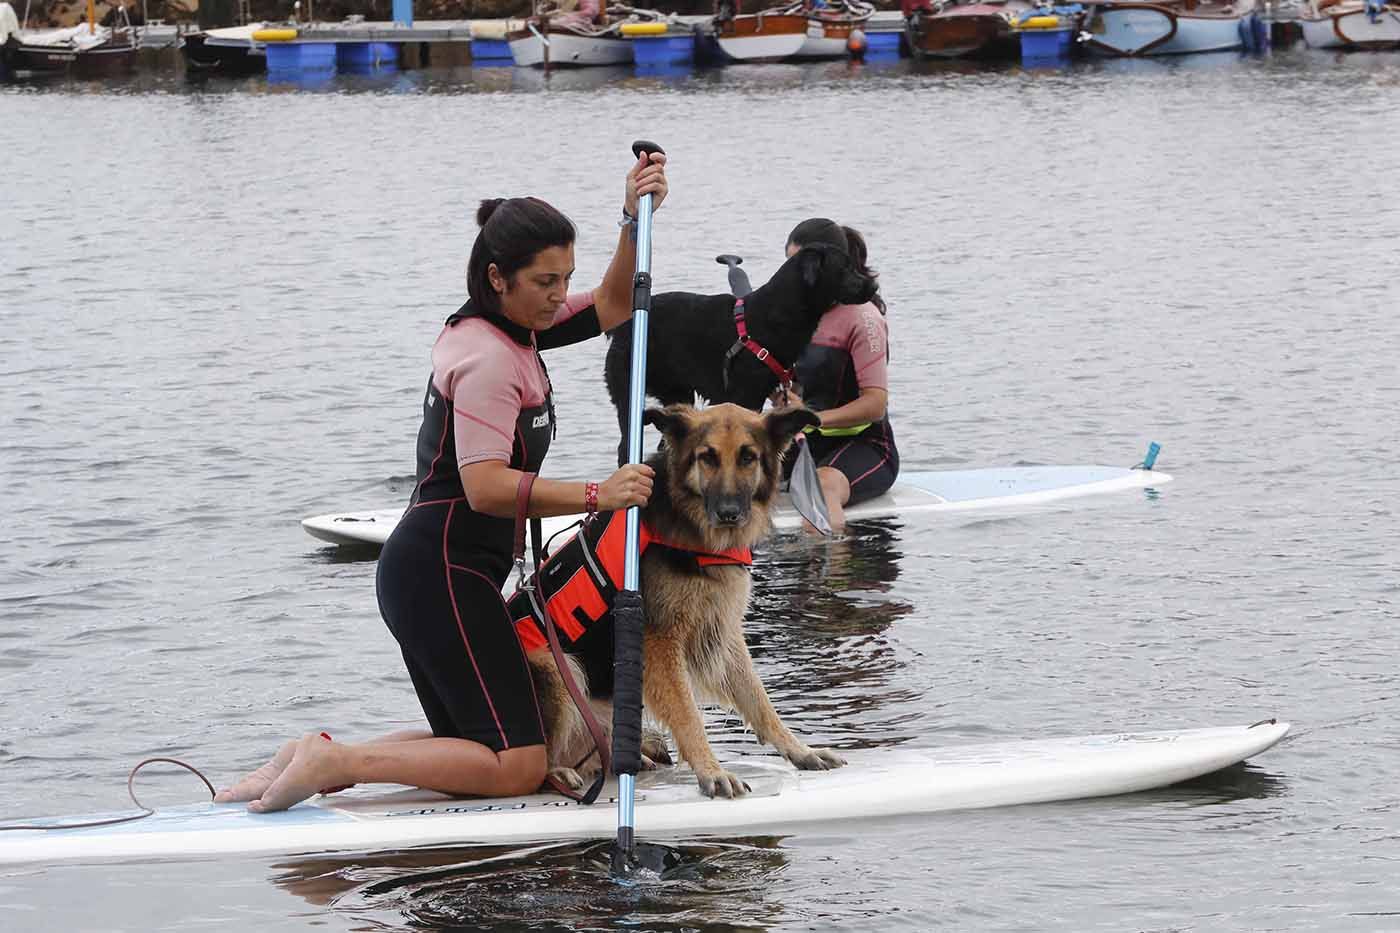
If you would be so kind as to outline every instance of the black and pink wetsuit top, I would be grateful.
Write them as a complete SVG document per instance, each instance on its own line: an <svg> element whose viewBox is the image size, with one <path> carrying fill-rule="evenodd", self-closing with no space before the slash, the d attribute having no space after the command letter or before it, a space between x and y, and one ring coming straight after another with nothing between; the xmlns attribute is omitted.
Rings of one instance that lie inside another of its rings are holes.
<svg viewBox="0 0 1400 933"><path fill-rule="evenodd" d="M498 315L481 313L469 303L448 319L432 350L432 374L425 393L417 449L417 482L407 510L385 544L377 567L377 592L382 617L399 644L413 684L434 735L474 740L497 752L543 743L543 727L524 651L500 592L511 567L514 519L474 511L465 494L460 475L461 467L495 459L516 470L539 472L555 429L550 383L539 352L599 335L601 326L590 293L570 296L549 329L533 332Z"/></svg>
<svg viewBox="0 0 1400 933"><path fill-rule="evenodd" d="M427 506L456 502L454 528L447 539L452 562L476 566L493 578L509 569L514 519L483 515L470 510L461 483L460 468L488 460L504 461L512 469L538 473L555 432L550 382L539 352L599 335L600 330L591 292L569 296L550 329L535 333L498 316L476 313L470 303L449 317L432 350L432 373L423 399L423 417L417 444L417 484L409 504L409 513Z"/></svg>
<svg viewBox="0 0 1400 933"><path fill-rule="evenodd" d="M821 412L841 407L859 398L865 389L888 389L888 321L874 303L858 305L838 305L823 315L811 342L794 366L806 406ZM888 415L873 423L843 428L823 428L806 434L817 466L833 468L844 474L851 488L848 504L857 504L886 492L898 476L899 458Z"/></svg>

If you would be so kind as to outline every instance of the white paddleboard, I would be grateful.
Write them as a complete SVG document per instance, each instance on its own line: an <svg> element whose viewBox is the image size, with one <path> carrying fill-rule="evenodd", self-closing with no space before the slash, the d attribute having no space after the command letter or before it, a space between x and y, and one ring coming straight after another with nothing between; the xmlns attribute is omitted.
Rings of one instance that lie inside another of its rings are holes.
<svg viewBox="0 0 1400 933"><path fill-rule="evenodd" d="M752 793L735 800L704 798L690 769L675 767L641 775L637 780L636 823L639 838L651 840L745 833L838 820L879 818L1114 795L1168 786L1235 764L1272 747L1287 734L1290 725L1270 720L1253 725L1166 732L1136 733L934 748L895 748L844 752L850 764L830 772L799 772L777 758L749 758L729 766L750 784ZM586 807L556 795L458 800L416 789L387 793L370 788L319 797L281 813L253 815L241 804L205 804L165 809L145 819L103 828L0 831L0 864L196 858L241 855L361 853L418 848L508 844L611 837L616 829L615 783L610 783L597 804ZM100 816L22 821L57 825Z"/></svg>
<svg viewBox="0 0 1400 933"><path fill-rule="evenodd" d="M901 473L899 481L884 495L845 510L849 521L930 512L956 512L1031 507L1084 496L1163 485L1172 481L1170 474L1146 470L1100 466L1043 466ZM403 513L400 508L319 515L302 520L303 529L313 537L339 545L382 545ZM777 512L774 523L777 528L799 528L802 518L788 506ZM546 537L582 518L576 515L542 520Z"/></svg>

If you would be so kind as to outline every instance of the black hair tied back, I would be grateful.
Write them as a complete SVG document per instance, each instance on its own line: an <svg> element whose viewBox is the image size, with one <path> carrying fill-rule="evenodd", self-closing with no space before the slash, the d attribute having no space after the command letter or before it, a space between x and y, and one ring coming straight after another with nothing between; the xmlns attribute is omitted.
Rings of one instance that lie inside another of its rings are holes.
<svg viewBox="0 0 1400 933"><path fill-rule="evenodd" d="M500 297L491 285L488 270L492 264L508 282L518 272L531 264L543 249L572 245L577 235L574 226L565 215L543 200L531 197L505 199L497 198L481 200L475 219L480 227L473 245L467 270L468 292L473 303L487 312L496 313L500 311Z"/></svg>
<svg viewBox="0 0 1400 933"><path fill-rule="evenodd" d="M810 218L798 224L788 235L787 243L800 248L816 244L824 244L832 247L843 253L848 250L847 238L843 228L828 218Z"/></svg>
<svg viewBox="0 0 1400 933"><path fill-rule="evenodd" d="M476 220L478 227L484 227L496 211L506 200L502 198L491 198L481 200L476 216Z"/></svg>
<svg viewBox="0 0 1400 933"><path fill-rule="evenodd" d="M871 299L883 316L887 310L886 304L879 292L878 273L868 266L868 247L862 235L856 230L850 227L842 226L847 242L848 252L855 267L863 275L871 279L875 284L875 292Z"/></svg>

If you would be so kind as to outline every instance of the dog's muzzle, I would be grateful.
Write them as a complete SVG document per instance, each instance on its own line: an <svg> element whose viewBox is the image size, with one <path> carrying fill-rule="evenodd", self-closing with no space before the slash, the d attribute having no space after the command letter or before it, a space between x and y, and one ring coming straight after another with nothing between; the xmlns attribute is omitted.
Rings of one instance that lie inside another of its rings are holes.
<svg viewBox="0 0 1400 933"><path fill-rule="evenodd" d="M738 526L747 521L750 509L749 504L743 496L714 496L707 498L706 509L711 522L716 526L731 527Z"/></svg>

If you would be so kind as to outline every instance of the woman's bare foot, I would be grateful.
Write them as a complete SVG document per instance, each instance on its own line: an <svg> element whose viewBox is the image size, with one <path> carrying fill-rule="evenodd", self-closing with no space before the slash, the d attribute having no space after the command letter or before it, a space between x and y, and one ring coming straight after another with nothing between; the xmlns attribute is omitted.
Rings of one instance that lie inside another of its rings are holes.
<svg viewBox="0 0 1400 933"><path fill-rule="evenodd" d="M294 743L291 759L259 797L251 801L248 808L251 812L263 813L284 810L318 793L322 788L346 784L345 776L341 767L342 747L315 733L308 733Z"/></svg>
<svg viewBox="0 0 1400 933"><path fill-rule="evenodd" d="M215 803L243 802L255 800L261 797L292 760L297 746L297 740L291 740L284 743L272 759L247 775L238 782L230 787L220 790L214 797Z"/></svg>

